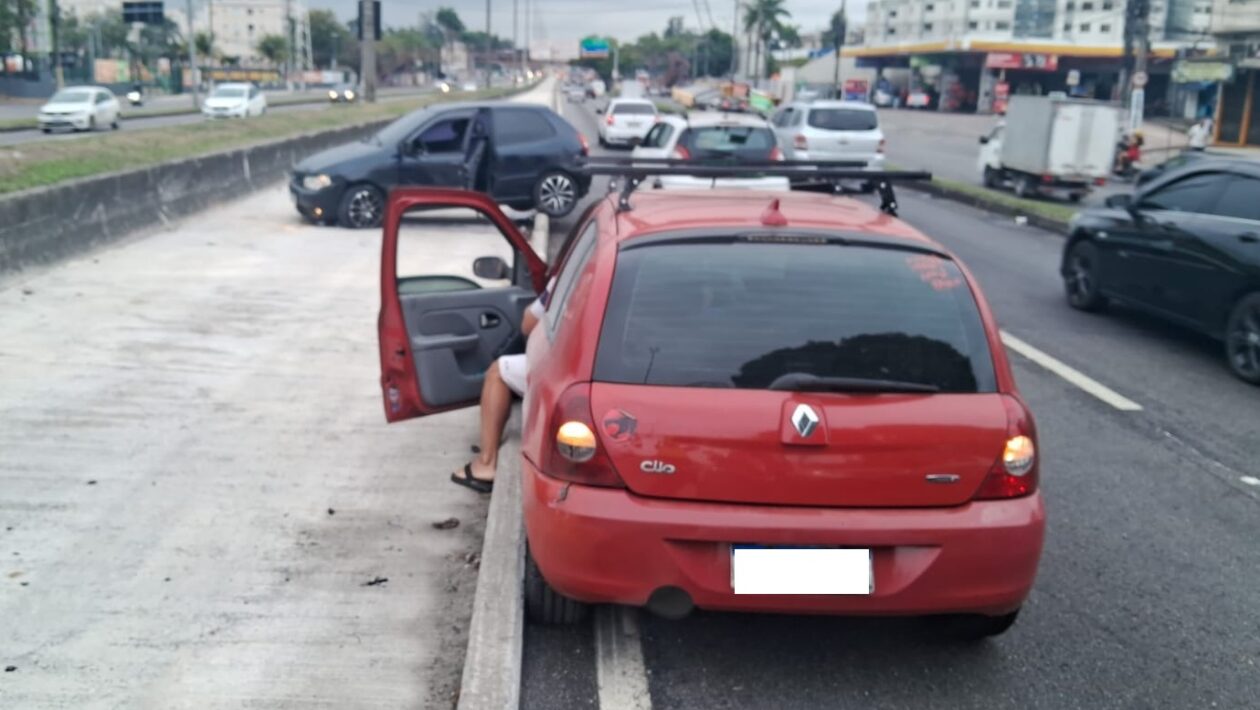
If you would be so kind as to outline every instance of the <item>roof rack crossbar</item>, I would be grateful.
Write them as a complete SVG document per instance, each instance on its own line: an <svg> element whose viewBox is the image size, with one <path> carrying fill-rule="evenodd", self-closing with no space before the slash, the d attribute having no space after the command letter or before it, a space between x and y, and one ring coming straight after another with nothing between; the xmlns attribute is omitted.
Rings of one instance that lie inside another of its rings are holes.
<svg viewBox="0 0 1260 710"><path fill-rule="evenodd" d="M800 185L815 189L821 187L830 192L842 192L839 180L860 180L873 185L880 198L880 210L892 216L897 216L898 205L892 182L931 180L932 174L925 171L885 171L828 167L824 163L775 161L764 164L718 165L706 165L688 161L671 161L659 167L627 165L622 164L612 165L586 164L579 171L590 176L603 175L615 177L609 191L618 190L618 212L631 210L630 197L640 184L651 178L670 175L712 179L715 186L718 178L782 177L797 178Z"/></svg>

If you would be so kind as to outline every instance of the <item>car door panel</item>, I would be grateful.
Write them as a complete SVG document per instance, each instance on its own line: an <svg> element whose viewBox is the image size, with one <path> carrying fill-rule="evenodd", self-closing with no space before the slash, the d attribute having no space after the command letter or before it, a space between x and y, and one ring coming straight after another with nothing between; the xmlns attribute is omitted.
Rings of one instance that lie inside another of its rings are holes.
<svg viewBox="0 0 1260 710"><path fill-rule="evenodd" d="M493 195L501 201L510 201L532 199L535 183L546 169L557 162L554 155L556 151L555 130L548 120L536 111L528 108L500 107L493 110L491 147L492 151Z"/></svg>
<svg viewBox="0 0 1260 710"><path fill-rule="evenodd" d="M391 192L386 212L381 265L381 307L378 322L382 393L387 421L394 422L476 404L485 370L495 358L523 348L520 327L524 310L542 288L546 268L517 227L499 209L487 195L462 190L401 188ZM396 276L398 236L402 215L411 208L466 207L486 216L517 253L516 283L500 288L481 288L469 280L450 277L428 277L401 280Z"/></svg>
<svg viewBox="0 0 1260 710"><path fill-rule="evenodd" d="M1254 271L1260 264L1260 188L1260 179L1242 175L1230 175L1210 213L1196 216L1194 229L1176 239L1173 248L1173 256L1180 265L1184 278L1180 285L1179 312L1204 330L1218 335L1222 331L1230 308L1239 297L1250 290Z"/></svg>
<svg viewBox="0 0 1260 710"><path fill-rule="evenodd" d="M419 128L400 148L398 163L398 184L407 185L458 188L466 184L465 148L468 131L468 124L474 114L466 111L442 113ZM452 133L459 130L459 136L449 141L437 141L436 134L444 131L449 127ZM429 150L422 147L429 138L428 145L440 145L443 150Z"/></svg>

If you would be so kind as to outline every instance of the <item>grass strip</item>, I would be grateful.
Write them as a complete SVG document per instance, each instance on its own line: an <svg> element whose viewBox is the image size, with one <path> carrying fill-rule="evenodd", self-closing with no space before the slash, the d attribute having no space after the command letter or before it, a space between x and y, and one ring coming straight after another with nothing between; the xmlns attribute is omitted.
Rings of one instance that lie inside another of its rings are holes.
<svg viewBox="0 0 1260 710"><path fill-rule="evenodd" d="M482 100L502 97L517 92L510 87L485 90L427 96L413 101L400 100L383 103L340 106L324 111L275 113L251 119L211 121L133 131L103 133L78 140L52 140L0 147L0 195L111 172L143 168L173 160L232 150L309 133L330 130L374 121L391 119L430 104L456 100Z"/></svg>
<svg viewBox="0 0 1260 710"><path fill-rule="evenodd" d="M1064 223L1069 221L1079 208L1075 206L1054 203L1040 200L1021 198L1014 195L967 183L933 176L932 182L942 189L969 197L978 202L1001 207L1029 215L1035 215L1051 220Z"/></svg>

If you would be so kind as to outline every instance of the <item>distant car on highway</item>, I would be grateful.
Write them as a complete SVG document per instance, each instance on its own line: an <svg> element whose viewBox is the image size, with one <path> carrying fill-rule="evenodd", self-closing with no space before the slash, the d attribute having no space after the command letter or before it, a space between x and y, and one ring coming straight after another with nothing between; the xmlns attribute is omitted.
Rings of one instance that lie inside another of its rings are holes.
<svg viewBox="0 0 1260 710"><path fill-rule="evenodd" d="M109 89L97 86L77 86L62 89L56 92L39 110L37 121L42 132L49 133L58 128L67 128L79 131L90 131L107 126L115 130L119 128L121 109L117 99Z"/></svg>
<svg viewBox="0 0 1260 710"><path fill-rule="evenodd" d="M624 99L618 98L610 101L605 109L597 109L596 113L604 115L598 127L599 140L600 146L633 146L641 141L656 122L658 115L657 109L651 101L644 99Z"/></svg>
<svg viewBox="0 0 1260 710"><path fill-rule="evenodd" d="M517 210L538 209L556 218L569 213L589 188L590 179L579 174L579 162L588 152L585 140L574 127L548 108L534 105L498 102L494 103L452 103L436 105L406 115L368 138L317 153L296 164L289 187L298 212L310 219L357 229L380 226L387 193L395 187L408 185L476 189Z"/></svg>
<svg viewBox="0 0 1260 710"><path fill-rule="evenodd" d="M252 83L223 83L216 86L203 102L202 113L208 118L245 118L264 115L267 108L266 95Z"/></svg>
<svg viewBox="0 0 1260 710"><path fill-rule="evenodd" d="M1115 301L1223 340L1227 363L1236 377L1257 386L1260 381L1260 162L1203 157L1157 177L1131 195L1120 194L1109 197L1104 206L1086 209L1074 217L1060 267L1068 303L1079 310L1096 311Z"/></svg>
<svg viewBox="0 0 1260 710"><path fill-rule="evenodd" d="M778 140L789 159L805 161L863 161L869 168L880 169L884 167L886 139L879 125L879 118L874 106L863 102L822 100L811 102L793 102L781 108L772 118Z"/></svg>
<svg viewBox="0 0 1260 710"><path fill-rule="evenodd" d="M579 103L587 98L585 88L578 84L567 84L564 88L564 95L569 102L575 102Z"/></svg>
<svg viewBox="0 0 1260 710"><path fill-rule="evenodd" d="M393 422L477 404L483 371L521 339L521 314L546 282L555 282L541 322L528 339L529 384L524 403L520 458L509 464L520 480L526 538L524 593L526 614L537 623L577 623L592 603L643 606L670 619L703 610L856 615L952 615L929 620L960 640L975 641L1010 629L1034 584L1045 528L1036 426L1015 382L996 321L978 285L955 256L914 228L853 198L814 194L717 190L682 194L650 189L595 203L549 270L494 203L478 195L400 189L394 193L381 258L380 383L386 419ZM482 257L473 272L503 283L486 287L447 275L398 278L398 217L409 208L457 207L483 211L512 247L513 258Z"/></svg>
<svg viewBox="0 0 1260 710"><path fill-rule="evenodd" d="M352 103L357 100L358 94L355 86L350 84L339 84L332 87L328 90L328 96L331 103Z"/></svg>
<svg viewBox="0 0 1260 710"><path fill-rule="evenodd" d="M906 99L905 107L915 109L928 109L932 108L932 96L928 91L920 90L910 91Z"/></svg>
<svg viewBox="0 0 1260 710"><path fill-rule="evenodd" d="M632 158L654 159L660 158L726 165L784 160L775 135L766 119L754 114L694 112L684 117L666 115L651 129L642 144L632 152ZM661 175L650 182L655 187L666 189L706 189L716 187L765 190L790 190L789 180L781 176L701 178L684 175Z"/></svg>

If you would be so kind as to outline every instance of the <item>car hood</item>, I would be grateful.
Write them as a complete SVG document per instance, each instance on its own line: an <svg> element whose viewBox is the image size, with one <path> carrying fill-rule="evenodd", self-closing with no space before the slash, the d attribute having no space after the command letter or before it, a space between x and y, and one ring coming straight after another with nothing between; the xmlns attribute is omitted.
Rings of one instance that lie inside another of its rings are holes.
<svg viewBox="0 0 1260 710"><path fill-rule="evenodd" d="M244 107L246 103L244 99L236 98L207 98L204 102L203 106L207 108L239 108Z"/></svg>
<svg viewBox="0 0 1260 710"><path fill-rule="evenodd" d="M42 106L40 110L42 113L55 114L69 114L85 112L90 110L92 105L87 103L58 103L54 104L50 103Z"/></svg>
<svg viewBox="0 0 1260 710"><path fill-rule="evenodd" d="M329 173L339 173L352 167L354 163L362 161L375 161L380 160L384 153L384 149L373 140L352 142L316 153L299 162L295 167L296 171L306 174Z"/></svg>

